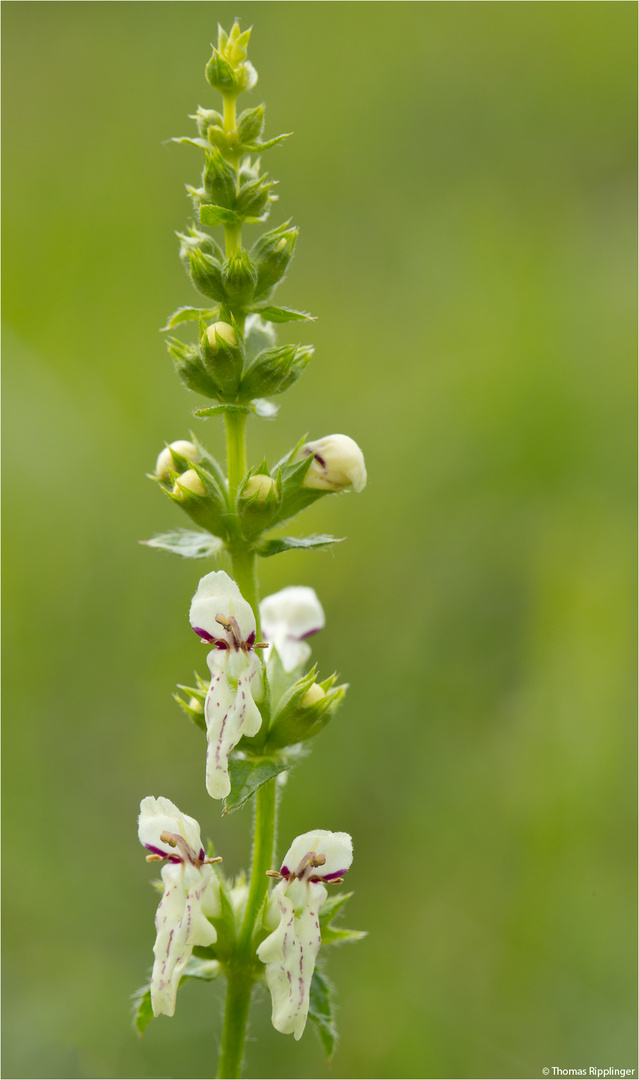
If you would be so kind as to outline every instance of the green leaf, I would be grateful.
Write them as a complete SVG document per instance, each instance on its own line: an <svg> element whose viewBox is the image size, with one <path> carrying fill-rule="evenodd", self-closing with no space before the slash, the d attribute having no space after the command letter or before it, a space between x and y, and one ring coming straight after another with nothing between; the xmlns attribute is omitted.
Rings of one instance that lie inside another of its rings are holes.
<svg viewBox="0 0 639 1080"><path fill-rule="evenodd" d="M241 224L242 218L234 211L218 205L210 204L205 204L200 207L200 222L205 225L209 226L226 225L236 225Z"/></svg>
<svg viewBox="0 0 639 1080"><path fill-rule="evenodd" d="M255 312L268 322L279 323L283 323L300 320L313 321L317 318L308 313L285 307L268 306L257 309Z"/></svg>
<svg viewBox="0 0 639 1080"><path fill-rule="evenodd" d="M335 993L333 985L317 967L313 973L310 990L309 1019L314 1023L321 1042L329 1062L332 1058L338 1037L335 1021L334 999Z"/></svg>
<svg viewBox="0 0 639 1080"><path fill-rule="evenodd" d="M208 151L211 149L211 145L208 140L202 137L198 138L185 136L181 137L174 137L167 141L183 144L188 144Z"/></svg>
<svg viewBox="0 0 639 1080"><path fill-rule="evenodd" d="M208 557L218 554L224 547L223 541L218 537L207 532L183 529L178 529L167 533L157 535L149 540L141 541L143 545L169 551L189 559L196 559Z"/></svg>
<svg viewBox="0 0 639 1080"><path fill-rule="evenodd" d="M277 758L261 758L251 759L232 759L229 764L229 775L231 783L231 793L225 800L223 813L226 814L238 809L265 783L292 766L288 763Z"/></svg>
<svg viewBox="0 0 639 1080"><path fill-rule="evenodd" d="M221 404L194 410L194 416L202 418L227 413L248 413L252 410L247 406L229 403L221 403Z"/></svg>
<svg viewBox="0 0 639 1080"><path fill-rule="evenodd" d="M258 554L264 557L269 557L288 550L303 549L326 549L336 543L342 542L344 538L338 538L328 535L319 534L300 538L286 537L263 540L256 548Z"/></svg>
<svg viewBox="0 0 639 1080"><path fill-rule="evenodd" d="M357 941L367 936L367 931L357 931L339 927L333 925L333 920L340 912L342 908L354 893L336 894L328 897L321 907L319 916L322 945L338 944Z"/></svg>
<svg viewBox="0 0 639 1080"><path fill-rule="evenodd" d="M186 322L200 319L215 318L219 312L219 308L209 309L203 309L185 306L178 309L170 316L169 320L165 326L161 328L161 332L167 331L180 324Z"/></svg>
<svg viewBox="0 0 639 1080"><path fill-rule="evenodd" d="M149 1023L153 1018L153 1011L151 1001L150 985L146 985L134 993L131 997L133 1008L133 1025L141 1038Z"/></svg>
<svg viewBox="0 0 639 1080"><path fill-rule="evenodd" d="M292 135L292 133L284 133L268 140L251 143L247 143L243 144L244 151L250 153L259 153L280 144L286 139Z"/></svg>
<svg viewBox="0 0 639 1080"><path fill-rule="evenodd" d="M367 936L367 931L357 931L329 926L326 930L322 932L322 944L327 945L358 941Z"/></svg>

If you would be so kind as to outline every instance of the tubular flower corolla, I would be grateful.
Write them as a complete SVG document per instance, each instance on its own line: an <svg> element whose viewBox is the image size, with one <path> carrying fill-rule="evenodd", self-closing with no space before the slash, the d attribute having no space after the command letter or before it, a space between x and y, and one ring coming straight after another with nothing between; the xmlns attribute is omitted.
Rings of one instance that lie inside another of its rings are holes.
<svg viewBox="0 0 639 1080"><path fill-rule="evenodd" d="M312 651L306 640L325 626L325 615L315 591L311 587L291 586L265 598L260 605L260 614L264 636L276 649L285 671L290 672L307 661Z"/></svg>
<svg viewBox="0 0 639 1080"><path fill-rule="evenodd" d="M157 934L154 950L155 958L151 980L151 998L154 1016L174 1014L179 982L195 946L211 946L217 939L217 934L207 917L220 915L219 884L211 864L219 859L207 860L202 846L198 821L184 814L168 799L148 797L141 801L138 829L140 842L151 852L147 861L163 862L162 875L164 894L157 910L155 922Z"/></svg>
<svg viewBox="0 0 639 1080"><path fill-rule="evenodd" d="M236 583L223 571L210 573L201 579L191 605L190 622L196 633L213 647L206 658L211 674L211 682L204 708L207 736L206 787L212 798L225 798L230 792L228 769L229 754L243 735L254 736L260 730L262 717L254 701L263 695L262 666L258 655L254 650L265 646L256 643L256 623L252 609L242 596Z"/></svg>
<svg viewBox="0 0 639 1080"><path fill-rule="evenodd" d="M257 955L266 966L266 978L272 998L272 1023L277 1030L285 1034L293 1033L296 1040L300 1039L305 1027L309 1007L310 987L316 959L321 943L319 912L328 894L324 883L340 881L352 862L352 839L347 833L316 830L297 837L287 853L279 874L270 874L281 878L270 897L267 920L273 925L279 918L279 924L257 949Z"/></svg>

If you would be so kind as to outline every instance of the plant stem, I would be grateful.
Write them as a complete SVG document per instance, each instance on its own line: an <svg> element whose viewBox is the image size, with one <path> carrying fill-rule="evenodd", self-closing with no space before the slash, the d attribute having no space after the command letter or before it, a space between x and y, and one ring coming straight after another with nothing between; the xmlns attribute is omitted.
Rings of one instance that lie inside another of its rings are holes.
<svg viewBox="0 0 639 1080"><path fill-rule="evenodd" d="M245 435L247 413L225 413L227 464L229 487L229 498L232 509L235 510L235 502L239 486L247 470L247 463Z"/></svg>
<svg viewBox="0 0 639 1080"><path fill-rule="evenodd" d="M227 990L218 1077L227 1080L235 1080L240 1077L248 1014L255 969L255 960L252 949L255 926L268 886L267 870L272 868L276 825L276 794L275 780L270 780L259 789L255 797L252 868L245 916L236 941L234 958L227 968ZM225 417L227 453L227 466L230 506L235 509L238 488L247 470L246 437L246 413L227 413ZM238 534L229 543L234 578L242 594L254 611L259 635L259 612L255 553L248 548Z"/></svg>
<svg viewBox="0 0 639 1080"><path fill-rule="evenodd" d="M255 797L254 836L251 876L245 916L240 934L240 942L246 950L250 948L256 919L264 899L268 885L266 871L272 868L276 829L276 813L277 807L275 778L259 788Z"/></svg>
<svg viewBox="0 0 639 1080"><path fill-rule="evenodd" d="M227 970L227 991L225 1007L225 1017L218 1071L218 1077L224 1080L237 1080L240 1076L252 986L252 976L244 966L238 966Z"/></svg>

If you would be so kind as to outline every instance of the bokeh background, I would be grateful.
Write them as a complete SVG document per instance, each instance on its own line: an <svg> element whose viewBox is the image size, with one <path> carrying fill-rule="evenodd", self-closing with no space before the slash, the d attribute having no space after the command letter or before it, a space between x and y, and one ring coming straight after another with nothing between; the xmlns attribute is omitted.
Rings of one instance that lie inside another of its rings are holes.
<svg viewBox="0 0 639 1080"><path fill-rule="evenodd" d="M264 164L281 181L273 225L291 217L301 228L298 254L278 299L319 316L297 334L318 347L312 367L284 399L277 422L251 421L250 457L274 460L303 433L348 432L365 448L370 480L365 493L321 500L294 529L349 536L332 554L288 554L261 566L265 593L295 582L315 586L327 611L327 628L314 644L324 674L336 668L353 684L346 705L289 782L281 813L281 852L295 834L317 826L351 831L356 851L348 925L370 930L365 943L333 951L328 970L339 986L342 1041L330 1071L310 1028L300 1045L272 1030L265 997L253 1009L248 1076L317 1078L538 1077L543 1067L635 1067L633 545L635 3L13 2L4 3L5 708L4 712L5 1078L210 1077L214 1072L221 1003L216 987L188 984L172 1021L160 1018L140 1042L129 1027L129 999L150 965L156 895L135 832L140 797L162 793L199 819L234 871L248 861L249 812L221 819L203 790L203 740L171 702L171 690L205 662L185 616L196 581L210 566L142 548L137 540L187 522L145 477L164 441L184 437L193 426L214 452L223 453L221 423L190 418L200 400L178 385L158 330L172 310L197 298L178 261L175 236L189 216L183 185L198 178L199 152L165 141L192 130L186 114L218 102L202 76L217 22L255 25L251 53L261 79L248 104L268 101L268 133L295 132Z"/></svg>

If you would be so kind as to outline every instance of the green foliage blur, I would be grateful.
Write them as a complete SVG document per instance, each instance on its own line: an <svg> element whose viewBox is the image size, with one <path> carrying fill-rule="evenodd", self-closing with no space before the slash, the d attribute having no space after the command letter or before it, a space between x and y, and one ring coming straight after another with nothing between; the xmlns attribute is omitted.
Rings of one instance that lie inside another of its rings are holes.
<svg viewBox="0 0 639 1080"><path fill-rule="evenodd" d="M129 999L151 966L157 896L135 832L140 797L163 794L199 820L233 873L248 863L249 810L223 819L204 791L203 739L170 699L174 686L207 669L186 615L198 579L213 563L182 561L137 541L189 522L145 477L164 443L196 432L214 453L223 454L222 421L191 419L202 399L180 387L158 330L173 309L198 300L177 258L177 238L190 213L183 184L198 182L199 151L166 142L192 129L186 114L219 104L203 77L217 23L254 25L250 55L261 77L245 106L267 102L267 135L295 131L263 164L280 181L272 226L290 217L301 228L296 258L276 300L319 316L284 339L313 342L316 356L273 421L250 419L249 457L273 461L301 436L346 432L363 446L370 479L365 493L320 500L295 527L349 537L330 554L290 553L262 562L263 592L294 583L315 586L328 617L313 649L324 677L336 668L351 685L346 703L289 781L282 804L279 850L311 827L350 831L355 844L348 923L370 930L365 941L332 954L328 973L338 986L342 1040L330 1072L311 1027L300 1044L272 1030L266 994L253 1009L247 1063L249 1077L448 1078L536 1077L544 1067L637 1067L634 1045L634 777L633 578L635 5L627 2L150 2L4 3L4 378L5 382L4 1073L9 1078L209 1077L214 1073L222 1003L219 988L189 984L181 991L175 1019L156 1019L140 1042L129 1025Z"/></svg>

